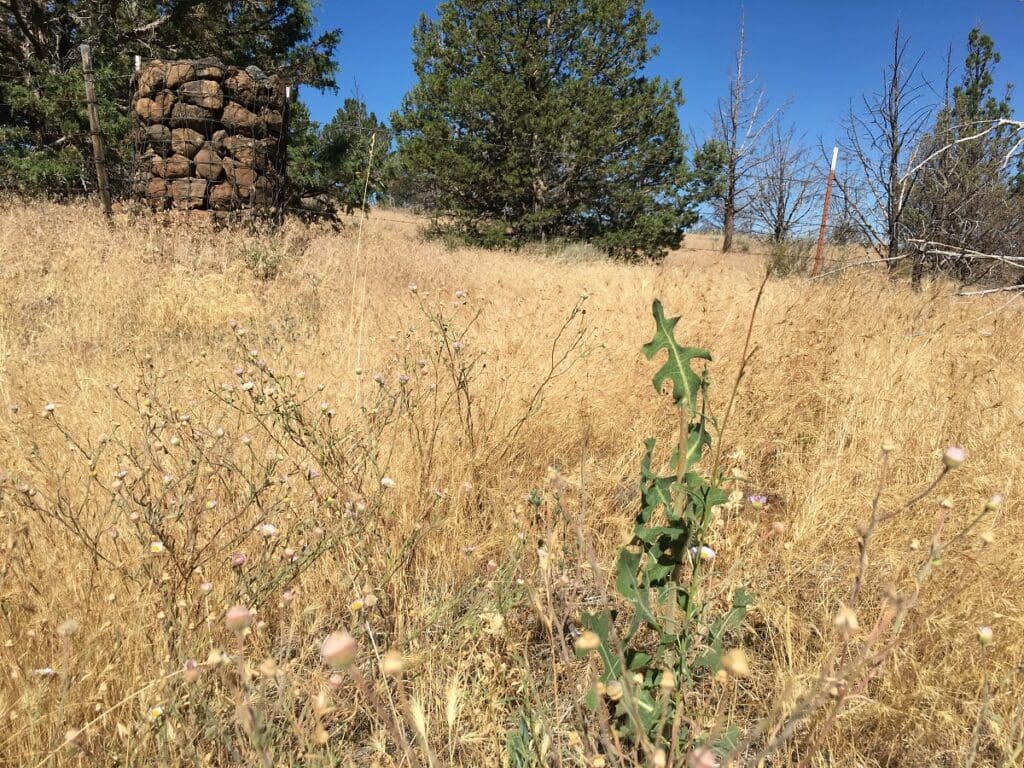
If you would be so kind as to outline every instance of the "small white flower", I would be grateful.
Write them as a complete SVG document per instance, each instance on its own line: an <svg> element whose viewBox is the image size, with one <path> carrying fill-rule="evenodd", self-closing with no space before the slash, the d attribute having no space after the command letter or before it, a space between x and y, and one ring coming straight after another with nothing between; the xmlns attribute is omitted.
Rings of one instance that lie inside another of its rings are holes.
<svg viewBox="0 0 1024 768"><path fill-rule="evenodd" d="M265 523L259 527L259 532L262 537L266 539L270 539L278 533L278 529L273 525L269 523Z"/></svg>
<svg viewBox="0 0 1024 768"><path fill-rule="evenodd" d="M156 541L151 542L149 546L150 553L154 555L159 555L166 551L165 545L159 540L154 540Z"/></svg>
<svg viewBox="0 0 1024 768"><path fill-rule="evenodd" d="M242 384L240 388L244 391L251 391L255 386L252 381L247 381Z"/></svg>
<svg viewBox="0 0 1024 768"><path fill-rule="evenodd" d="M717 554L713 549L707 546L698 547L690 547L690 553L693 558L698 558L703 562L710 562L716 558Z"/></svg>
<svg viewBox="0 0 1024 768"><path fill-rule="evenodd" d="M381 479L380 483L383 488L388 489L394 488L396 484L392 478L386 476Z"/></svg>

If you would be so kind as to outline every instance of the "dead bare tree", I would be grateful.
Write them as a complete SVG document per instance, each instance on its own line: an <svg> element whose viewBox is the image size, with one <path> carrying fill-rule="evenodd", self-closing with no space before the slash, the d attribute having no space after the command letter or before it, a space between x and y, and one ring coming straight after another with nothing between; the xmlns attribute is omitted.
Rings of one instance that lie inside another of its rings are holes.
<svg viewBox="0 0 1024 768"><path fill-rule="evenodd" d="M865 205L854 210L857 224L880 258L894 269L900 259L901 244L907 236L903 217L919 174L907 170L915 167L922 139L928 128L932 107L927 100L928 84L919 74L920 57L912 61L908 57L908 41L897 24L893 35L892 58L885 68L882 88L879 92L863 95L858 109L851 106L842 126L843 136L840 142L846 162L846 172L837 176L836 183L846 200L866 200Z"/></svg>
<svg viewBox="0 0 1024 768"><path fill-rule="evenodd" d="M722 252L729 252L732 247L737 220L751 204L756 186L756 173L765 162L765 157L759 150L761 140L778 115L778 111L767 114L768 104L764 89L755 87L755 79L744 71L745 49L745 19L741 14L739 38L734 70L729 79L728 97L719 100L716 111L712 116L712 134L708 142L717 143L724 151L723 181L721 195L712 202L723 231Z"/></svg>
<svg viewBox="0 0 1024 768"><path fill-rule="evenodd" d="M760 229L766 231L773 242L780 243L789 238L793 232L812 212L812 206L820 181L820 173L817 173L808 148L799 144L792 126L784 130L777 120L772 126L765 140L762 155L761 173L752 192L749 215Z"/></svg>

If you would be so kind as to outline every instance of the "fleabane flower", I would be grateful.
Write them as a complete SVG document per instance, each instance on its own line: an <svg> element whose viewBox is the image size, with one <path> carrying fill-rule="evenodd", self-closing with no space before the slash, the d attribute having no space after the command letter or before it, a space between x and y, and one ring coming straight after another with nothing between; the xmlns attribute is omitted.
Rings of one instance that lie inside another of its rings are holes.
<svg viewBox="0 0 1024 768"><path fill-rule="evenodd" d="M712 561L717 557L717 553L711 547L705 546L695 547L690 547L690 555L694 558L696 558L703 562L708 562Z"/></svg>

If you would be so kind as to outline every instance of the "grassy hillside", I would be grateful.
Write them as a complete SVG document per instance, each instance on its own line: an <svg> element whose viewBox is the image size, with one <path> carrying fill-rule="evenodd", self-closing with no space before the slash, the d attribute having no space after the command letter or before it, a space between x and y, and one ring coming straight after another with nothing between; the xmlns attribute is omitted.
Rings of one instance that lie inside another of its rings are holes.
<svg viewBox="0 0 1024 768"><path fill-rule="evenodd" d="M598 759L581 702L591 683L588 665L564 653L580 614L608 600L614 553L630 536L644 438L671 444L677 424L669 404L650 389L655 367L639 351L652 335L651 302L657 296L679 321L678 339L711 349L712 407L721 415L737 369L764 258L755 251L722 257L698 235L660 266L624 266L567 254L550 258L447 248L418 239L415 222L376 220L336 233L298 227L265 237L102 218L88 208L13 204L0 210L0 402L13 405L0 424L0 765L403 765L402 738L421 765L502 765L507 732L522 720L556 766L629 764L610 754ZM1024 313L1008 296L958 300L938 283L917 294L880 276L850 271L823 283L794 278L769 280L751 338L755 347L724 444L734 495L714 522L714 589L749 584L758 601L731 643L746 649L751 676L707 683L692 703L695 729L729 721L785 741L771 765L1009 765L1021 760L1020 664L1024 658L1024 520L1017 490L1024 470ZM930 497L873 531L853 646L888 648L862 682L819 679L843 645L832 619L849 599L858 564L856 525L868 520L885 441L894 446L881 506L893 510L937 475L944 446L962 444L969 459ZM998 491L1004 505L942 557L918 596L912 582L935 534L949 539ZM322 637L344 626L359 640L358 672L332 675L319 658ZM827 702L783 735L784 723L805 693L821 689L844 705L835 713ZM256 621L241 638L224 626L224 610L237 603L256 609ZM887 591L914 603L895 636ZM388 648L401 653L405 669L397 679L378 672ZM995 642L983 648L975 638L978 626L992 626ZM742 500L747 493L769 497L763 510Z"/></svg>

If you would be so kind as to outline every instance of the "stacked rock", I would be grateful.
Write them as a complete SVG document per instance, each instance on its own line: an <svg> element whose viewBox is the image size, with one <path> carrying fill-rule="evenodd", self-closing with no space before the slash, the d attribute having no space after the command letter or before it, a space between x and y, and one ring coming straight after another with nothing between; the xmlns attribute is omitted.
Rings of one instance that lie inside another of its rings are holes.
<svg viewBox="0 0 1024 768"><path fill-rule="evenodd" d="M195 60L149 61L136 76L132 107L137 148L134 193L154 208L201 209L228 211L246 208L271 208L280 197L284 156L285 87L277 75L268 75L258 68L227 66L213 57Z"/></svg>

